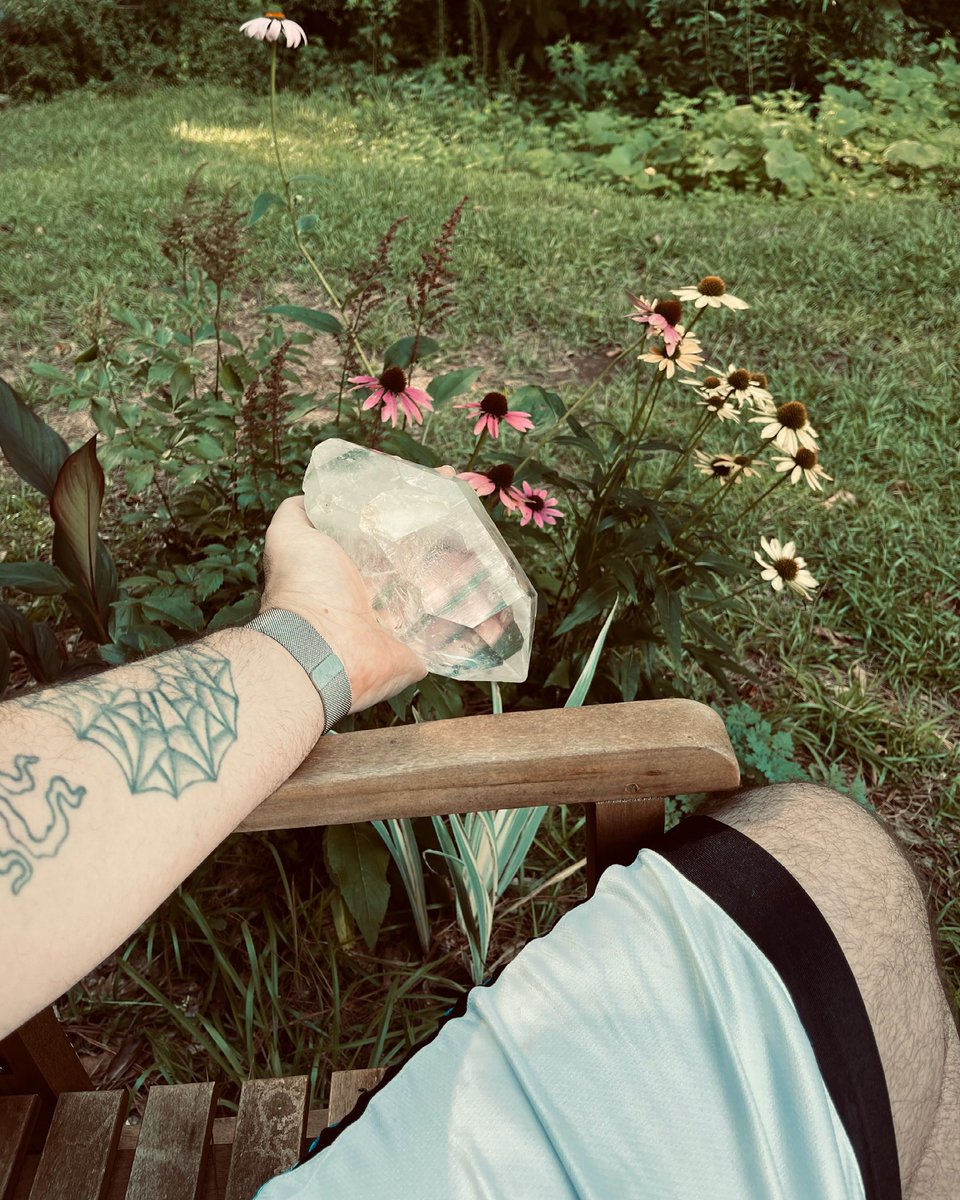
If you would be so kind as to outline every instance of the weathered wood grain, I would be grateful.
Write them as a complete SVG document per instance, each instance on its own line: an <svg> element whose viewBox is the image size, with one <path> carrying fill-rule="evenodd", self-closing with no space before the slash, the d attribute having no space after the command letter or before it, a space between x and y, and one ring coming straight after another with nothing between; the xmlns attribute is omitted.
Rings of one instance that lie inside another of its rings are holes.
<svg viewBox="0 0 960 1200"><path fill-rule="evenodd" d="M204 1083L150 1088L128 1185L125 1200L198 1200L203 1182L204 1170L211 1145L210 1135L217 1090L216 1083Z"/></svg>
<svg viewBox="0 0 960 1200"><path fill-rule="evenodd" d="M238 827L242 830L286 828L562 803L573 804L734 789L739 781L738 765L720 716L711 709L694 701L674 699L470 717L323 737L298 770Z"/></svg>
<svg viewBox="0 0 960 1200"><path fill-rule="evenodd" d="M59 1098L30 1194L30 1200L61 1200L65 1197L81 1197L85 1200L101 1200L105 1195L127 1106L127 1095L124 1091L64 1093Z"/></svg>
<svg viewBox="0 0 960 1200"><path fill-rule="evenodd" d="M376 1087L385 1073L383 1069L363 1069L359 1070L334 1072L331 1077L331 1087L328 1116L328 1124L332 1126L337 1124L351 1113L362 1093Z"/></svg>
<svg viewBox="0 0 960 1200"><path fill-rule="evenodd" d="M299 1158L305 1132L309 1089L308 1076L290 1078L249 1081L243 1085L234 1134L234 1147L226 1187L225 1200L250 1200L264 1182L293 1166Z"/></svg>
<svg viewBox="0 0 960 1200"><path fill-rule="evenodd" d="M28 1142L40 1105L38 1097L34 1095L0 1097L0 1200L6 1200L13 1192L13 1187L26 1151Z"/></svg>

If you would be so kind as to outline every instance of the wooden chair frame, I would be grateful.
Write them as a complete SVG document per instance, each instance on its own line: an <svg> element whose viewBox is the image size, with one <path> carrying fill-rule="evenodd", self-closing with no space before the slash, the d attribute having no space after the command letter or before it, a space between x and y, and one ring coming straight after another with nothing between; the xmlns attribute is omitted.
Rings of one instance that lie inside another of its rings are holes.
<svg viewBox="0 0 960 1200"><path fill-rule="evenodd" d="M671 699L569 709L510 713L359 732L322 739L293 776L238 826L245 831L351 823L381 819L556 804L584 804L587 821L588 895L607 865L629 862L663 828L665 796L729 792L739 785L738 765L720 716L702 704ZM349 1113L361 1091L378 1081L382 1071L339 1072L332 1075L329 1107L307 1112L307 1077L245 1083L236 1118L215 1119L216 1083L151 1088L141 1126L124 1126L127 1097L125 1092L95 1092L51 1009L43 1011L0 1044L0 1200L250 1200L262 1182L290 1166L327 1123L335 1123Z"/></svg>

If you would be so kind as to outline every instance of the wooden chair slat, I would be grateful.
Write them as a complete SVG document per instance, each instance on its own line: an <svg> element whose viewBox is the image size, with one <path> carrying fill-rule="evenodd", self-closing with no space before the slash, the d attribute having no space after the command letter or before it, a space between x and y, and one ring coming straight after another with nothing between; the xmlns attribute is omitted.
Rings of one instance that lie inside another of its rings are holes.
<svg viewBox="0 0 960 1200"><path fill-rule="evenodd" d="M646 797L639 800L613 801L586 806L586 823L587 895L592 896L604 871L613 864L629 865L634 861L640 848L649 844L664 831L665 805L663 797Z"/></svg>
<svg viewBox="0 0 960 1200"><path fill-rule="evenodd" d="M376 1068L336 1072L332 1073L328 1118L328 1125L332 1126L339 1123L352 1112L362 1093L370 1090L378 1084L385 1073L384 1069Z"/></svg>
<svg viewBox="0 0 960 1200"><path fill-rule="evenodd" d="M0 1200L6 1200L12 1193L40 1105L38 1097L34 1095L23 1096L0 1097Z"/></svg>
<svg viewBox="0 0 960 1200"><path fill-rule="evenodd" d="M124 1091L65 1093L59 1098L30 1194L30 1200L60 1200L67 1196L82 1197L86 1200L101 1200L105 1194L110 1172L116 1153L121 1127L127 1109L127 1095Z"/></svg>
<svg viewBox="0 0 960 1200"><path fill-rule="evenodd" d="M294 1165L300 1156L306 1125L309 1079L306 1075L283 1079L254 1080L243 1084L234 1134L234 1146L228 1175L224 1200L250 1200L264 1182Z"/></svg>
<svg viewBox="0 0 960 1200"><path fill-rule="evenodd" d="M217 1091L216 1083L207 1083L154 1087L149 1092L126 1193L127 1200L198 1200L211 1144L210 1136Z"/></svg>
<svg viewBox="0 0 960 1200"><path fill-rule="evenodd" d="M707 706L690 700L671 699L562 709L516 712L369 730L321 740L297 771L237 827L241 830L305 827L449 813L454 802L459 812L515 808L558 803L574 804L734 789L739 783L738 764L720 716Z"/></svg>

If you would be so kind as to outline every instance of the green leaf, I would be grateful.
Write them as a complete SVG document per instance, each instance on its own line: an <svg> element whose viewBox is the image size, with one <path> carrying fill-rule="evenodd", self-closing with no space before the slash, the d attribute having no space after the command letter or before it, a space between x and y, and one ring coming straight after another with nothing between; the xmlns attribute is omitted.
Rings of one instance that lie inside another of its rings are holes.
<svg viewBox="0 0 960 1200"><path fill-rule="evenodd" d="M656 589L654 598L656 607L674 665L679 668L681 657L681 604L678 592L660 585Z"/></svg>
<svg viewBox="0 0 960 1200"><path fill-rule="evenodd" d="M68 383L72 382L71 378L61 370L49 364L39 362L29 363L29 370L39 377L62 383Z"/></svg>
<svg viewBox="0 0 960 1200"><path fill-rule="evenodd" d="M181 362L171 375L169 384L172 401L177 404L189 391L193 382L193 374L190 367Z"/></svg>
<svg viewBox="0 0 960 1200"><path fill-rule="evenodd" d="M561 398L557 393L549 392L539 385L526 385L512 392L509 398L511 409L528 412L537 429L553 426L565 416L566 408Z"/></svg>
<svg viewBox="0 0 960 1200"><path fill-rule="evenodd" d="M328 827L324 837L324 859L331 877L338 887L369 949L374 949L381 924L386 913L390 891L387 876L390 855L387 848L368 825L340 825Z"/></svg>
<svg viewBox="0 0 960 1200"><path fill-rule="evenodd" d="M384 369L393 366L397 366L405 369L409 367L416 339L411 336L399 340L391 345L387 350L384 356ZM440 344L433 339L422 335L419 340L418 351L418 361L436 353L440 350Z"/></svg>
<svg viewBox="0 0 960 1200"><path fill-rule="evenodd" d="M95 361L99 354L99 348L97 343L93 343L86 349L79 354L74 360L75 365L83 365Z"/></svg>
<svg viewBox="0 0 960 1200"><path fill-rule="evenodd" d="M163 588L145 597L142 602L144 615L152 620L165 621L193 632L200 632L203 628L204 622L203 613L186 595L175 593L167 595L163 594Z"/></svg>
<svg viewBox="0 0 960 1200"><path fill-rule="evenodd" d="M436 377L428 384L426 390L434 402L435 406L443 405L454 397L467 392L482 372L483 367L476 368L466 368Z"/></svg>
<svg viewBox="0 0 960 1200"><path fill-rule="evenodd" d="M782 182L792 194L805 195L816 178L813 167L807 158L784 139L779 139L773 142L769 142L767 152L763 155L768 178Z"/></svg>
<svg viewBox="0 0 960 1200"><path fill-rule="evenodd" d="M943 157L941 151L935 146L925 143L904 139L891 144L884 152L883 157L886 161L895 164L904 164L923 169L935 166L942 162Z"/></svg>
<svg viewBox="0 0 960 1200"><path fill-rule="evenodd" d="M228 362L222 362L220 369L220 384L223 390L229 395L236 397L242 396L244 385L234 367Z"/></svg>
<svg viewBox="0 0 960 1200"><path fill-rule="evenodd" d="M581 707L592 683L603 647L619 603L619 597L615 601L609 615L592 648L579 678L565 703L564 708Z"/></svg>
<svg viewBox="0 0 960 1200"><path fill-rule="evenodd" d="M310 232L317 226L319 218L316 214L305 214L297 219L296 223L298 232L302 234Z"/></svg>
<svg viewBox="0 0 960 1200"><path fill-rule="evenodd" d="M284 204L283 197L275 193L269 192L263 192L254 201L247 223L248 228L260 220L271 207Z"/></svg>
<svg viewBox="0 0 960 1200"><path fill-rule="evenodd" d="M267 314L283 316L302 323L315 330L327 333L341 333L344 328L341 322L333 315L322 311L294 305L278 305L262 310Z"/></svg>
<svg viewBox="0 0 960 1200"><path fill-rule="evenodd" d="M206 628L206 632L213 632L219 629L227 628L242 624L254 617L259 607L259 595L252 594L239 601L220 609L209 622Z"/></svg>
<svg viewBox="0 0 960 1200"><path fill-rule="evenodd" d="M54 566L37 562L0 562L0 588L12 588L35 595L61 595L71 587L70 582L62 572Z"/></svg>
<svg viewBox="0 0 960 1200"><path fill-rule="evenodd" d="M557 637L596 617L615 598L617 591L617 582L608 578L598 583L591 585L582 595L573 609L555 630L553 636Z"/></svg>
<svg viewBox="0 0 960 1200"><path fill-rule="evenodd" d="M53 493L58 473L71 452L65 440L35 415L4 380L0 378L0 447L11 466L23 480L49 498Z"/></svg>
<svg viewBox="0 0 960 1200"><path fill-rule="evenodd" d="M97 531L105 484L104 475L96 454L96 433L86 444L67 458L59 472L51 499L51 512L54 522L53 561L78 588L94 601L96 596Z"/></svg>
<svg viewBox="0 0 960 1200"><path fill-rule="evenodd" d="M186 444L184 448L190 450L197 456L208 462L216 462L224 459L225 453L223 448L214 437L207 433L201 433L193 440Z"/></svg>

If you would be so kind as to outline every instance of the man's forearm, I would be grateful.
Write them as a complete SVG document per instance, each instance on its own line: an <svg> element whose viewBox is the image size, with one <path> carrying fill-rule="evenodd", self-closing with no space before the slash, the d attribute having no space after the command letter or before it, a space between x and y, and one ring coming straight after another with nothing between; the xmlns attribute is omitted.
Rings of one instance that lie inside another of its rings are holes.
<svg viewBox="0 0 960 1200"><path fill-rule="evenodd" d="M0 705L0 963L0 1037L57 997L116 948L231 831L298 766L323 732L323 703L306 673L284 648L256 631L234 628L136 664Z"/></svg>

